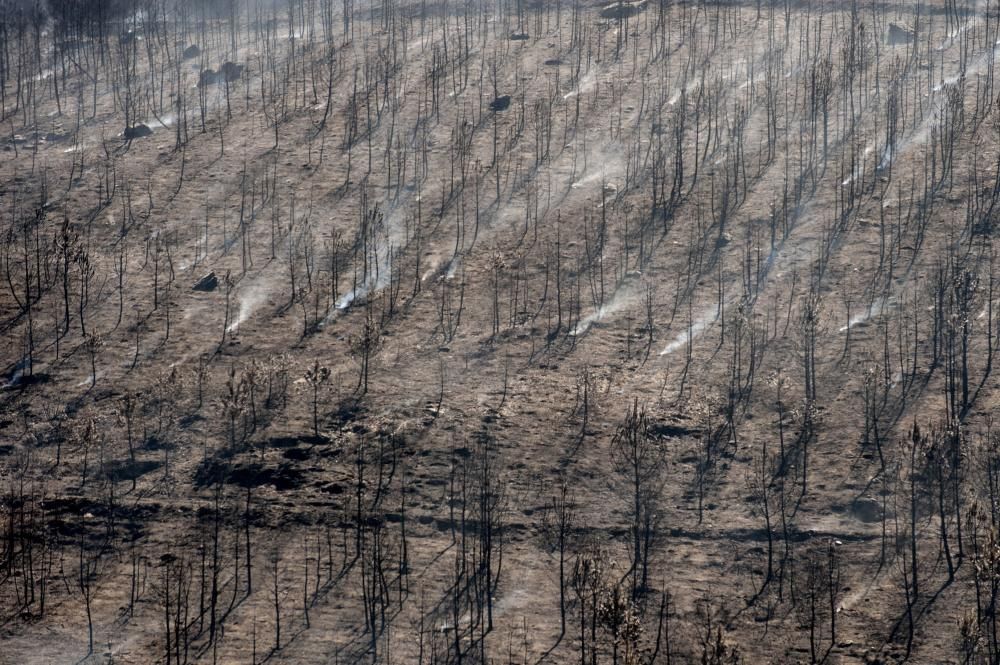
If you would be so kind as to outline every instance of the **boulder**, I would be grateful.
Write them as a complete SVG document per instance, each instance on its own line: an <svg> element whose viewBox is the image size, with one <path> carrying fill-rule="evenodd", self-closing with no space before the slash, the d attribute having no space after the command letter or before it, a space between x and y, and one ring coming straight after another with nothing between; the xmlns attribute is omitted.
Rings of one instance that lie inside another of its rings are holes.
<svg viewBox="0 0 1000 665"><path fill-rule="evenodd" d="M913 31L906 28L895 23L890 23L888 29L887 38L889 45L900 45L912 43L915 38Z"/></svg>
<svg viewBox="0 0 1000 665"><path fill-rule="evenodd" d="M217 83L219 79L219 74L211 69L205 69L200 72L198 86L199 88Z"/></svg>
<svg viewBox="0 0 1000 665"><path fill-rule="evenodd" d="M510 40L515 41L528 41L529 37L528 33L512 33L509 38Z"/></svg>
<svg viewBox="0 0 1000 665"><path fill-rule="evenodd" d="M222 66L218 72L211 69L202 70L199 78L198 87L202 87L224 82L229 83L239 80L242 76L244 65L240 65L232 62L227 61Z"/></svg>
<svg viewBox="0 0 1000 665"><path fill-rule="evenodd" d="M851 506L851 511L854 517L860 521L866 523L876 523L882 521L882 504L878 500L870 498L863 497L855 500Z"/></svg>
<svg viewBox="0 0 1000 665"><path fill-rule="evenodd" d="M600 16L606 19L614 19L618 20L635 16L647 8L647 0L639 0L632 2L616 2L606 6L601 9Z"/></svg>
<svg viewBox="0 0 1000 665"><path fill-rule="evenodd" d="M232 62L227 61L222 66L219 73L225 82L232 82L241 79L244 66Z"/></svg>
<svg viewBox="0 0 1000 665"><path fill-rule="evenodd" d="M183 57L185 60L194 58L199 57L201 53L200 48L196 45L191 45L186 48L183 52Z"/></svg>
<svg viewBox="0 0 1000 665"><path fill-rule="evenodd" d="M146 125L140 122L139 124L126 128L124 134L124 138L129 141L136 139L152 135L153 131Z"/></svg>
<svg viewBox="0 0 1000 665"><path fill-rule="evenodd" d="M202 291L206 292L215 290L218 286L219 281L216 275L213 271L200 278L192 287L196 291Z"/></svg>
<svg viewBox="0 0 1000 665"><path fill-rule="evenodd" d="M495 112L503 111L509 108L511 103L511 95L505 95L495 98L490 104L490 108Z"/></svg>

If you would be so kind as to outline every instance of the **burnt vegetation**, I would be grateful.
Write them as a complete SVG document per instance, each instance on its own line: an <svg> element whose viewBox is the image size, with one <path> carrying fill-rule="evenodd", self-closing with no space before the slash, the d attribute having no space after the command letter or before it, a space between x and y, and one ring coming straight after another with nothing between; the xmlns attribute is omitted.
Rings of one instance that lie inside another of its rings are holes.
<svg viewBox="0 0 1000 665"><path fill-rule="evenodd" d="M772 662L1000 662L1000 427L993 420L1000 325L1000 258L991 241L1000 219L1000 92L995 84L1000 4L992 0L777 2L514 0L0 0L0 559L0 662L229 663L300 662L713 664Z"/></svg>

